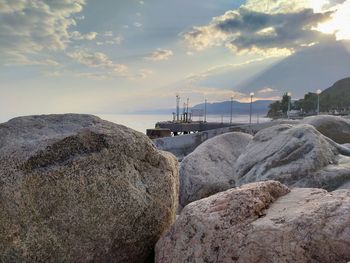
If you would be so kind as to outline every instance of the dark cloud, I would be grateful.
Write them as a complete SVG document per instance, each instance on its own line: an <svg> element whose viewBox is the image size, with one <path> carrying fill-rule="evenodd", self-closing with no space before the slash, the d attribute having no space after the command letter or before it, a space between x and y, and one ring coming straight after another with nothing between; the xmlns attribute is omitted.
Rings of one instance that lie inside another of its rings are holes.
<svg viewBox="0 0 350 263"><path fill-rule="evenodd" d="M193 46L199 49L218 44L218 40L231 48L239 51L257 49L263 50L267 49L288 49L292 52L302 47L310 45L331 38L335 36L328 36L314 29L319 23L329 20L333 12L316 13L311 9L304 9L297 12L283 13L276 13L272 14L253 11L245 8L241 8L235 11L229 11L222 16L213 19L212 23L207 26L194 28L194 30L185 34L185 39L189 41Z"/></svg>
<svg viewBox="0 0 350 263"><path fill-rule="evenodd" d="M226 33L234 33L242 31L253 32L267 27L273 25L272 18L270 14L261 13L250 11L242 7L238 12L233 13L233 16L224 20L220 22L215 25L216 28Z"/></svg>
<svg viewBox="0 0 350 263"><path fill-rule="evenodd" d="M295 50L305 45L309 45L313 43L321 41L325 38L330 38L320 32L313 29L319 23L327 20L330 18L331 12L323 13L315 13L310 9L306 9L300 12L296 13L275 14L271 15L254 12L250 12L245 9L241 14L242 25L244 34L239 34L241 35L231 41L231 44L239 50L246 49L250 49L254 47L261 48L286 48ZM229 26L230 23L224 25L220 24L217 27L221 30L233 30ZM260 32L266 28L271 28L271 32Z"/></svg>

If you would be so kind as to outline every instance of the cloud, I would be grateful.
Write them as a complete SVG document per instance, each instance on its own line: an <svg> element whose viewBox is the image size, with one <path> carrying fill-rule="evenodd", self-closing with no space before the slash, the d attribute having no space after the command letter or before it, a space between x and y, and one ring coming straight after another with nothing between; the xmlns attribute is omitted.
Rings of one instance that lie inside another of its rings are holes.
<svg viewBox="0 0 350 263"><path fill-rule="evenodd" d="M266 87L266 88L259 90L258 93L265 94L274 92L275 90L269 87Z"/></svg>
<svg viewBox="0 0 350 263"><path fill-rule="evenodd" d="M223 72L233 72L231 71L242 69L250 65L256 64L263 61L265 59L261 58L254 58L256 59L246 60L245 62L233 64L232 63L228 64L218 65L207 69L198 73L192 73L187 76L185 80L187 84L193 85L198 82L207 78L213 76L220 74Z"/></svg>
<svg viewBox="0 0 350 263"><path fill-rule="evenodd" d="M107 55L101 52L90 53L86 50L78 50L80 51L75 51L67 54L69 57L78 63L92 68L99 68L107 71L108 72L117 73L122 75L123 74L127 72L128 68L126 65L114 63Z"/></svg>
<svg viewBox="0 0 350 263"><path fill-rule="evenodd" d="M288 4L288 1L283 1L279 0L271 2L266 0L261 2L255 0L253 1L248 1L247 5L235 10L230 10L223 15L215 18L206 26L194 27L191 31L183 33L182 35L189 45L197 50L201 50L215 46L225 46L236 52L251 52L264 54L268 54L273 56L288 55L305 46L332 38L335 36L328 36L314 29L320 24L330 20L333 13L332 11L322 12L317 13L312 8L303 8L304 4L294 5ZM305 1L295 1L290 2L306 2ZM267 2L271 3L270 8ZM268 7L266 10L262 7Z"/></svg>
<svg viewBox="0 0 350 263"><path fill-rule="evenodd" d="M111 74L109 74L98 72L81 72L83 73L78 73L74 74L75 77L80 78L85 78L93 80L98 81L106 80L111 78Z"/></svg>
<svg viewBox="0 0 350 263"><path fill-rule="evenodd" d="M114 44L120 45L124 40L125 39L121 36L118 36L114 38Z"/></svg>
<svg viewBox="0 0 350 263"><path fill-rule="evenodd" d="M52 72L47 72L46 71L45 76L50 77L58 77L62 76L62 72L58 71L54 71Z"/></svg>
<svg viewBox="0 0 350 263"><path fill-rule="evenodd" d="M97 32L90 32L86 34L81 34L81 33L77 31L73 31L71 34L71 38L75 40L92 40L96 39L96 38L98 34Z"/></svg>
<svg viewBox="0 0 350 263"><path fill-rule="evenodd" d="M250 103L250 95L241 92L233 91L232 89L228 88L208 87L204 86L198 87L194 87L188 86L190 87L183 87L175 91L183 98L195 98L195 100L190 102L195 104L199 103L203 103L206 97L210 102L217 102L228 101L232 97L237 101L244 103ZM281 98L277 96L265 97L254 96L254 101L259 100L277 100ZM173 96L174 92L172 89L169 95ZM202 98L202 101L198 100L198 98Z"/></svg>
<svg viewBox="0 0 350 263"><path fill-rule="evenodd" d="M203 99L208 98L212 101L222 101L229 100L233 96L235 100L239 100L245 98L247 95L243 93L235 91L231 89L227 88L227 89L223 88L211 87L193 87L189 87L181 88L177 90L177 92L188 97L202 97Z"/></svg>
<svg viewBox="0 0 350 263"><path fill-rule="evenodd" d="M341 3L337 4L339 5L333 6L329 9L335 12L332 15L332 19L321 24L316 27L316 29L322 32L329 34L335 34L337 40L349 40L350 38L350 0L346 0L348 1L337 1Z"/></svg>
<svg viewBox="0 0 350 263"><path fill-rule="evenodd" d="M22 64L33 65L47 66L51 66L55 67L60 66L60 63L54 60L50 59L45 59L41 60L29 60L25 62L24 60L22 63Z"/></svg>
<svg viewBox="0 0 350 263"><path fill-rule="evenodd" d="M23 65L38 66L57 67L61 66L61 63L53 59L46 56L41 56L37 57L33 56L28 57L28 56L15 52L13 52L7 54L6 60L3 65Z"/></svg>
<svg viewBox="0 0 350 263"><path fill-rule="evenodd" d="M79 16L76 16L75 19L78 20L84 20L85 18L85 16L83 15Z"/></svg>
<svg viewBox="0 0 350 263"><path fill-rule="evenodd" d="M9 59L15 54L20 54L24 55L38 53L44 50L55 51L64 50L70 41L71 35L69 31L70 26L75 26L76 22L72 17L73 15L81 12L85 4L85 0L53 0L49 1L35 0L28 1L18 0L0 0L0 54L5 60ZM86 37L93 37L91 35Z"/></svg>
<svg viewBox="0 0 350 263"><path fill-rule="evenodd" d="M246 8L252 11L272 14L297 12L304 9L309 8L313 8L312 3L312 1L308 0L277 0L273 1L269 0L248 0L244 6ZM328 0L316 0L319 4L324 5L322 4Z"/></svg>
<svg viewBox="0 0 350 263"><path fill-rule="evenodd" d="M107 55L101 52L90 52L86 49L69 52L67 55L76 62L89 68L95 69L99 69L92 72L83 72L73 73L74 76L79 77L84 77L95 80L102 80L113 79L117 77L121 77L130 80L139 80L144 79L148 77L154 73L151 69L142 69L137 71L133 71L129 69L126 65L114 63Z"/></svg>
<svg viewBox="0 0 350 263"><path fill-rule="evenodd" d="M103 41L98 41L97 40L96 45L100 46L105 45L121 45L124 40L125 39L121 36L117 36L115 37L114 37L110 39Z"/></svg>
<svg viewBox="0 0 350 263"><path fill-rule="evenodd" d="M296 12L300 11L304 9L312 9L316 12L320 12L325 11L334 6L342 3L347 0L273 0L275 1L267 0L248 0L244 6L246 8L253 11L267 13L271 14Z"/></svg>
<svg viewBox="0 0 350 263"><path fill-rule="evenodd" d="M141 23L137 22L136 23L135 21L134 26L139 28L143 26Z"/></svg>
<svg viewBox="0 0 350 263"><path fill-rule="evenodd" d="M104 34L104 36L108 37L112 37L113 36L113 32L111 31L106 31Z"/></svg>
<svg viewBox="0 0 350 263"><path fill-rule="evenodd" d="M148 60L157 61L162 61L170 59L173 55L173 51L168 49L157 49L157 50L145 57L144 59Z"/></svg>
<svg viewBox="0 0 350 263"><path fill-rule="evenodd" d="M144 79L148 77L154 73L152 70L148 69L141 69L139 72L138 76L136 77L143 79Z"/></svg>
<svg viewBox="0 0 350 263"><path fill-rule="evenodd" d="M26 5L25 1L17 0L13 0L9 1L5 0L1 0L0 3L0 7L1 13L8 14L8 13L12 13L20 11L24 9Z"/></svg>

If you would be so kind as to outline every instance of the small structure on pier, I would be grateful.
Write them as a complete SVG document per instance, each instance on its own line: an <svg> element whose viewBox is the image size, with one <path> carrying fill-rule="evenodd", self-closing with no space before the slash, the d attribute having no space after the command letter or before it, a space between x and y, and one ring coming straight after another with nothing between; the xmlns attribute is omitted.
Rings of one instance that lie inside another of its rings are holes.
<svg viewBox="0 0 350 263"><path fill-rule="evenodd" d="M183 105L183 111L180 115L180 97L178 93L176 96L176 112L173 112L173 121L160 122L156 123L154 129L147 129L146 133L149 138L154 139L166 137L176 136L186 134L201 132L205 131L210 130L228 127L235 126L231 123L215 122L206 122L206 103L205 105L205 109L190 109L189 104L189 97ZM204 116L204 121L199 120L194 122L191 117L198 117L199 119Z"/></svg>
<svg viewBox="0 0 350 263"><path fill-rule="evenodd" d="M153 129L147 129L146 132L147 136L151 139L155 139L167 137L171 137L171 130L167 128L157 128Z"/></svg>
<svg viewBox="0 0 350 263"><path fill-rule="evenodd" d="M156 123L156 127L158 127L162 129L166 129L170 130L173 135L175 136L183 134L186 134L199 132L216 129L234 126L238 124L223 123L217 122L173 122L167 121L169 122L160 122Z"/></svg>

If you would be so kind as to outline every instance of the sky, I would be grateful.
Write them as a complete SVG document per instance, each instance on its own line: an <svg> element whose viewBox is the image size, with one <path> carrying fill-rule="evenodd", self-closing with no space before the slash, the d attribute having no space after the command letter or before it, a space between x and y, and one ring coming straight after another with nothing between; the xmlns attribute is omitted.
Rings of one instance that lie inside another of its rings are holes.
<svg viewBox="0 0 350 263"><path fill-rule="evenodd" d="M0 121L22 115L73 112L99 114L130 112L151 109L171 108L175 106L175 97L178 93L184 101L188 96L192 104L201 103L206 98L210 101L229 100L231 96L240 101L247 101L250 90L236 90L238 84L248 80L284 59L307 48L324 43L350 40L350 0L249 0L245 1L223 0L122 0L0 0ZM262 87L256 94L256 99L276 99L283 94L276 93L276 87ZM209 82L200 82L205 77L227 72L224 85L217 86ZM229 77L232 71L232 83Z"/></svg>

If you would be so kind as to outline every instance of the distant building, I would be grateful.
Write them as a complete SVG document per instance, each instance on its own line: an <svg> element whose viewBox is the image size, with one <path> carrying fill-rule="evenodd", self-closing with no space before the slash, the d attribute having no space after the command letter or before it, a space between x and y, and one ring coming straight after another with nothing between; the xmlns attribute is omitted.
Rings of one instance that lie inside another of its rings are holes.
<svg viewBox="0 0 350 263"><path fill-rule="evenodd" d="M287 111L287 115L289 119L296 119L301 118L301 111L297 110L292 110L288 112Z"/></svg>

